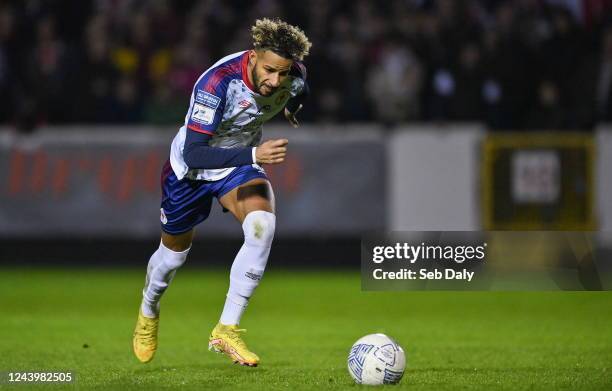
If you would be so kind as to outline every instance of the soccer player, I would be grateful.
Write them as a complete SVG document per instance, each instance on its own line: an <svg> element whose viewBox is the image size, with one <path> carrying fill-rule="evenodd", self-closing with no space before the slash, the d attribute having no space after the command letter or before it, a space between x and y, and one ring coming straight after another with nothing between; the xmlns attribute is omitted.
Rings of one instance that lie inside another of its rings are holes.
<svg viewBox="0 0 612 391"><path fill-rule="evenodd" d="M302 30L278 19L273 20L265 18L257 21L251 30L255 48L224 57L203 73L195 83L185 121L172 142L169 160L162 169L161 244L149 260L141 305L133 338L134 353L139 360L146 363L152 360L156 351L160 311L160 299L180 266L185 262L192 243L195 227L209 216L213 197L242 224L245 240L231 267L229 289L219 322L212 330L209 341L209 349L225 354L236 363L255 367L260 361L258 356L249 350L241 337L238 325L251 296L262 278L269 254L275 230L275 207L273 191L261 164L281 164L286 156L288 139L271 140L260 143L262 136L262 124L284 109L285 116L294 127L298 126L296 116L308 91L305 66L300 62L308 54L311 44Z"/></svg>

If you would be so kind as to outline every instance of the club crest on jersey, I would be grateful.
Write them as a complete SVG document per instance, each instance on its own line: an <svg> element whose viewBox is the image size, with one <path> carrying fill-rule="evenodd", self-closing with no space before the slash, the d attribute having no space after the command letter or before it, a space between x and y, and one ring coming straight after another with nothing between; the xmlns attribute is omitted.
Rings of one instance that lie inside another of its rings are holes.
<svg viewBox="0 0 612 391"><path fill-rule="evenodd" d="M243 100L238 103L239 107L243 108L247 108L251 106L253 104L247 100Z"/></svg>

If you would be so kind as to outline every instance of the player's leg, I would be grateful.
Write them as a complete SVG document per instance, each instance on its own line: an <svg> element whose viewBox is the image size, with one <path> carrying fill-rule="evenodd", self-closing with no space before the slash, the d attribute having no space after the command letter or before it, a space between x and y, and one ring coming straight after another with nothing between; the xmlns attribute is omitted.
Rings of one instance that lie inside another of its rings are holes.
<svg viewBox="0 0 612 391"><path fill-rule="evenodd" d="M266 266L275 230L274 197L270 183L265 178L258 178L249 181L235 188L220 198L220 203L233 214L242 225L244 234L244 242L235 259L230 272L230 284L220 321L211 334L210 347L218 351L224 352L235 361L245 365L254 366L259 363L259 357L248 349L237 333L239 329L237 327L249 301L263 274Z"/></svg>
<svg viewBox="0 0 612 391"><path fill-rule="evenodd" d="M140 361L145 363L152 360L157 349L157 340L159 324L159 305L161 297L179 268L186 260L190 248L194 230L192 229L187 232L177 235L173 235L163 232L159 247L150 258L148 265L142 300L133 339L133 349L136 356Z"/></svg>
<svg viewBox="0 0 612 391"><path fill-rule="evenodd" d="M242 225L244 237L244 242L233 263L230 274L230 285L225 306L220 321L223 325L238 324L251 296L259 283L265 269L275 231L274 196L270 183L265 179L259 178L248 182L224 195L220 200L221 204L232 213Z"/></svg>
<svg viewBox="0 0 612 391"><path fill-rule="evenodd" d="M162 234L159 248L153 254L150 258L147 268L147 272L145 286L143 290L142 313L147 317L154 318L159 315L159 304L161 297L176 273L177 269L184 264L191 246L194 230L194 228L184 233L174 235L164 232Z"/></svg>
<svg viewBox="0 0 612 391"><path fill-rule="evenodd" d="M178 268L184 264L190 249L195 226L208 217L212 200L212 195L208 184L202 182L198 183L178 180L167 163L162 172L162 205L161 213L162 235L159 247L150 258L148 265L142 302L140 308L136 327L134 332L133 345L134 353L141 362L148 362L152 360L157 348L157 337L159 321L159 309L160 299L172 280Z"/></svg>

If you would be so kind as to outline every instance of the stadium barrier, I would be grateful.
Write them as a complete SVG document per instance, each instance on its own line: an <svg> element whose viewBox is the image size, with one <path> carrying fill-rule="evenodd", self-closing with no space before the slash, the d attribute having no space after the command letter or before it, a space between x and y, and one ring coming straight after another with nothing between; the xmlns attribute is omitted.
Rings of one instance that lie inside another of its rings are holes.
<svg viewBox="0 0 612 391"><path fill-rule="evenodd" d="M159 234L160 170L167 157L174 132L151 128L44 128L29 137L20 137L6 130L0 134L0 205L0 237L118 237L146 238ZM385 229L385 146L379 131L367 127L360 130L323 130L305 127L298 130L271 130L266 132L266 138L287 137L291 140L289 157L284 164L266 166L266 170L273 183L278 209L277 236L358 236L362 231ZM214 207L209 220L198 231L203 237L223 237L241 235L240 227L230 216L222 216L221 207Z"/></svg>
<svg viewBox="0 0 612 391"><path fill-rule="evenodd" d="M346 250L354 248L362 233L384 230L479 230L485 228L485 204L482 190L487 130L480 124L410 125L389 130L376 126L304 126L296 130L280 124L266 127L264 138L287 137L290 141L290 154L286 164L266 168L274 184L278 209L277 246L284 246L295 260L295 248L301 246L303 262L310 262L314 252L334 260L353 258L355 253ZM30 242L37 241L35 258L49 248L57 250L58 257L65 257L64 245L79 239L84 252L91 243L121 243L120 248L143 252L130 244L139 240L147 249L158 240L159 228L160 168L166 159L175 130L148 127L54 127L41 129L31 136L18 135L12 129L0 128L0 258L19 258L13 247L21 247L22 252L31 250ZM603 241L612 247L612 178L607 171L612 165L612 127L603 126L584 136L593 140L593 178L591 192L593 218L590 227L602 231ZM241 237L240 226L215 207L209 221L197 230L200 240L227 240L225 245L217 243L216 247L231 255ZM532 196L543 189L537 187L526 192ZM558 132L558 138L563 139L567 134ZM551 162L547 157L536 161ZM110 257L99 253L101 259Z"/></svg>
<svg viewBox="0 0 612 391"><path fill-rule="evenodd" d="M386 132L376 126L305 126L288 132L286 126L274 125L265 129L265 138L286 137L290 138L290 153L286 164L265 167L273 182L279 209L279 235L296 236L358 235L362 232L376 230L477 230L483 228L482 172L486 159L481 146L487 134L481 124L407 126ZM161 166L167 157L174 130L145 127L65 127L45 128L30 136L19 136L10 129L0 128L0 237L67 236L147 237L158 232L159 176ZM606 172L612 165L612 127L602 126L595 133L592 144L594 151L593 209L594 219L590 227L612 232L612 179ZM201 229L206 237L234 235L239 230L231 219L224 218L216 207L211 216L209 225L215 229ZM552 143L568 143L566 133L552 133Z"/></svg>

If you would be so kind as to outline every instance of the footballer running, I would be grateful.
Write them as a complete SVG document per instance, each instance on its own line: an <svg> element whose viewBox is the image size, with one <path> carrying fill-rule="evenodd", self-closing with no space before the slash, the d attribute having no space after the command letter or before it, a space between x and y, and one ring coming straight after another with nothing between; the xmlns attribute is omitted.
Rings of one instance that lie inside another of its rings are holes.
<svg viewBox="0 0 612 391"><path fill-rule="evenodd" d="M254 49L231 54L221 59L200 76L194 86L184 124L179 130L172 143L169 160L162 168L161 243L149 260L141 305L133 338L133 349L137 358L144 363L151 361L157 349L160 314L160 300L179 267L184 264L192 244L194 227L208 218L214 198L241 223L245 240L232 263L229 287L220 319L210 334L209 349L227 355L235 362L248 366L257 366L260 360L256 354L250 351L241 337L242 330L238 326L246 307L264 272L275 231L275 202L271 185L261 164L280 164L286 158L288 139L269 140L262 143L262 125L284 108L284 115L294 127L298 126L296 116L308 91L305 68L301 61L308 55L311 44L302 30L280 20L264 18L256 21L252 29Z"/></svg>

